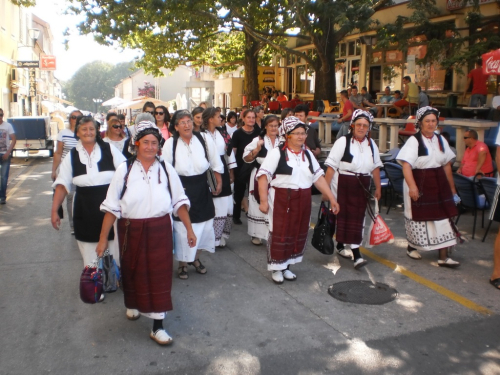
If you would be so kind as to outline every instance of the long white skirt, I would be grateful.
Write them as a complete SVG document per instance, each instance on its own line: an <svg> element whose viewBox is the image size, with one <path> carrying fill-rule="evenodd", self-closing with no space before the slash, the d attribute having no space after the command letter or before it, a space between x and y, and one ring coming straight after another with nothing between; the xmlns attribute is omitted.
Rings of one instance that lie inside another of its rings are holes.
<svg viewBox="0 0 500 375"><path fill-rule="evenodd" d="M83 263L84 267L92 263L97 259L96 249L98 242L85 242L77 240L77 243L83 259ZM115 240L113 240L108 242L108 247L111 254L116 261L119 266L119 254L116 253L118 246L115 246Z"/></svg>
<svg viewBox="0 0 500 375"><path fill-rule="evenodd" d="M259 203L256 201L252 192L254 189L254 181L257 170L255 167L252 171L250 178L249 195L249 208L247 218L248 216L248 235L252 237L256 237L265 240L267 240L269 233L269 219L267 214L263 214L259 209Z"/></svg>
<svg viewBox="0 0 500 375"><path fill-rule="evenodd" d="M190 247L187 242L187 231L183 223L178 221L174 221L173 227L174 249L175 259L184 262L193 262L196 258L196 254L198 249L207 251L211 253L215 253L215 236L213 226L213 219L200 223L193 223L192 227L197 239L197 243L195 247Z"/></svg>
<svg viewBox="0 0 500 375"><path fill-rule="evenodd" d="M409 195L409 190L408 185L404 181L404 205L405 227L408 244L418 250L424 251L428 251L440 249L456 245L457 242L455 233L452 227L449 219L434 221L412 221L411 199Z"/></svg>
<svg viewBox="0 0 500 375"><path fill-rule="evenodd" d="M230 196L215 198L213 199L215 208L215 217L213 221L213 226L215 234L215 246L218 246L222 237L226 239L229 238L232 226L233 208L234 208L233 197L232 195L228 195Z"/></svg>

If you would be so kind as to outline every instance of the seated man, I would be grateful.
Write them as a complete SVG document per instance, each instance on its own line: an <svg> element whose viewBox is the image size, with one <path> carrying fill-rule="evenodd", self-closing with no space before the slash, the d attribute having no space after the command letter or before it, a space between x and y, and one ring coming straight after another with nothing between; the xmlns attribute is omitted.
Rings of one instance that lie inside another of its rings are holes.
<svg viewBox="0 0 500 375"><path fill-rule="evenodd" d="M373 100L371 94L367 91L367 87L362 87L361 90L361 96L363 97L363 101L362 102L363 106L375 116L376 112L377 114L377 109L376 105Z"/></svg>
<svg viewBox="0 0 500 375"><path fill-rule="evenodd" d="M421 108L427 106L429 106L429 99L428 95L424 92L422 92L421 86L418 86L419 94L419 98L418 107Z"/></svg>
<svg viewBox="0 0 500 375"><path fill-rule="evenodd" d="M340 127L340 128L337 134L336 139L338 139L342 136L348 134L348 130L353 112L353 104L349 99L347 90L342 90L340 93L340 100L343 104L342 115L336 122ZM332 128L335 124L334 122Z"/></svg>
<svg viewBox="0 0 500 375"><path fill-rule="evenodd" d="M380 96L379 104L390 104L394 103L396 100L395 96L390 95L391 90L389 86L386 86L384 90L384 94L381 98ZM384 107L378 107L376 115L376 117L380 118L384 112ZM399 90L395 92L400 94L400 93Z"/></svg>
<svg viewBox="0 0 500 375"><path fill-rule="evenodd" d="M352 86L351 89L351 94L349 97L349 99L353 105L354 109L364 109L363 102L364 99L362 95L359 93L358 92L357 86Z"/></svg>
<svg viewBox="0 0 500 375"><path fill-rule="evenodd" d="M312 152L317 160L321 153L321 144L316 129L308 128L307 135L305 143L306 147ZM295 107L294 113L296 117L302 122L307 125L309 125L307 120L307 116L309 111L309 106L306 104L300 104Z"/></svg>
<svg viewBox="0 0 500 375"><path fill-rule="evenodd" d="M400 117L406 107L407 108L412 104L418 104L419 96L418 87L415 83L411 82L411 76L405 76L402 81L405 86L404 93L402 99L395 102L394 105Z"/></svg>
<svg viewBox="0 0 500 375"><path fill-rule="evenodd" d="M279 91L278 92L278 97L276 98L278 102L288 101L288 97L283 93L285 92Z"/></svg>
<svg viewBox="0 0 500 375"><path fill-rule="evenodd" d="M398 108L397 110L395 106L389 107L388 114L392 114L398 117L399 117L399 113ZM394 98L392 104L393 104L398 101L401 100L401 91L397 90L394 93ZM391 117L390 115L389 117ZM392 117L394 117L393 115Z"/></svg>
<svg viewBox="0 0 500 375"><path fill-rule="evenodd" d="M478 141L478 136L476 130L467 130L464 135L464 142L467 148L466 148L460 167L457 171L458 174L461 174L472 179L477 174L489 177L493 176L493 168L492 159L488 147L484 142Z"/></svg>

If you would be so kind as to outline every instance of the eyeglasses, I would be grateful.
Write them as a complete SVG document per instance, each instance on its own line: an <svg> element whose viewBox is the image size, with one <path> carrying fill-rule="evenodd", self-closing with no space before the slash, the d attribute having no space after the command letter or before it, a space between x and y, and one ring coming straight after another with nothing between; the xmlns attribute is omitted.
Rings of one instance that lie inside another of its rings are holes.
<svg viewBox="0 0 500 375"><path fill-rule="evenodd" d="M121 129L124 127L121 125L112 125L112 128L117 129Z"/></svg>
<svg viewBox="0 0 500 375"><path fill-rule="evenodd" d="M69 117L74 120L78 118L79 116L72 115L72 116Z"/></svg>
<svg viewBox="0 0 500 375"><path fill-rule="evenodd" d="M154 114L157 115L164 115L164 112L156 112L155 110Z"/></svg>
<svg viewBox="0 0 500 375"><path fill-rule="evenodd" d="M179 127L180 126L184 126L191 125L193 124L193 121L191 120L186 121L178 122Z"/></svg>
<svg viewBox="0 0 500 375"><path fill-rule="evenodd" d="M463 139L465 140L470 138L472 137L465 137L464 135Z"/></svg>
<svg viewBox="0 0 500 375"><path fill-rule="evenodd" d="M355 127L360 128L364 128L368 129L369 128L369 124L354 124Z"/></svg>
<svg viewBox="0 0 500 375"><path fill-rule="evenodd" d="M301 133L293 132L288 134L293 135L294 135L298 137L305 137L307 135L304 131L304 133L300 132Z"/></svg>
<svg viewBox="0 0 500 375"><path fill-rule="evenodd" d="M154 111L145 111L145 113L150 113L148 114L154 115Z"/></svg>

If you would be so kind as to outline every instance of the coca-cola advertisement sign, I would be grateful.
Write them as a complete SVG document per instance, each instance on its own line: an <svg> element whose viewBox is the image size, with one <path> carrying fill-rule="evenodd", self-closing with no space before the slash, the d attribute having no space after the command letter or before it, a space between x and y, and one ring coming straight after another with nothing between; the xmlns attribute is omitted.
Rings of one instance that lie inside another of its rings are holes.
<svg viewBox="0 0 500 375"><path fill-rule="evenodd" d="M487 53L483 55L482 54L483 68L483 73L487 75L500 75L500 49L498 49L498 50Z"/></svg>

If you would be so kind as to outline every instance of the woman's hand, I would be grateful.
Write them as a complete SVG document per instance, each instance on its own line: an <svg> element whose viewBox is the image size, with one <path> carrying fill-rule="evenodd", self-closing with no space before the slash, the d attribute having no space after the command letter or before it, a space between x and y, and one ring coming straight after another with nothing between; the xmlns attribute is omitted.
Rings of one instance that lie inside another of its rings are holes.
<svg viewBox="0 0 500 375"><path fill-rule="evenodd" d="M336 215L338 214L340 210L340 206L336 200L330 200L330 202L331 208L330 208L332 212Z"/></svg>
<svg viewBox="0 0 500 375"><path fill-rule="evenodd" d="M269 205L267 200L262 200L262 198L259 207L259 209L262 213L267 214L269 210Z"/></svg>
<svg viewBox="0 0 500 375"><path fill-rule="evenodd" d="M55 181L57 177L57 175L56 171L53 171L51 174L52 181Z"/></svg>
<svg viewBox="0 0 500 375"><path fill-rule="evenodd" d="M417 201L419 198L419 191L417 187L415 186L411 187L409 187L409 194L411 199L415 201Z"/></svg>
<svg viewBox="0 0 500 375"><path fill-rule="evenodd" d="M260 151L262 147L264 144L264 140L262 139L260 139L257 144L257 146L255 150Z"/></svg>
<svg viewBox="0 0 500 375"><path fill-rule="evenodd" d="M102 257L103 255L103 254L108 247L108 240L106 239L104 239L99 241L96 247L96 250L95 250L98 257Z"/></svg>
<svg viewBox="0 0 500 375"><path fill-rule="evenodd" d="M212 193L214 196L218 196L221 193L222 189L222 183L218 183L217 186L216 191Z"/></svg>
<svg viewBox="0 0 500 375"><path fill-rule="evenodd" d="M61 222L57 210L51 212L51 222L54 229L59 230Z"/></svg>
<svg viewBox="0 0 500 375"><path fill-rule="evenodd" d="M377 200L380 200L381 198L381 188L376 188L374 196Z"/></svg>
<svg viewBox="0 0 500 375"><path fill-rule="evenodd" d="M192 229L188 229L190 230L187 230L187 237L188 245L191 247L195 247L197 242L197 240L196 235L195 235L193 230Z"/></svg>

